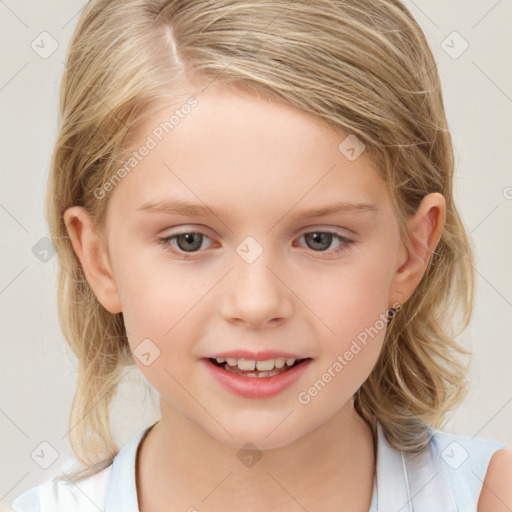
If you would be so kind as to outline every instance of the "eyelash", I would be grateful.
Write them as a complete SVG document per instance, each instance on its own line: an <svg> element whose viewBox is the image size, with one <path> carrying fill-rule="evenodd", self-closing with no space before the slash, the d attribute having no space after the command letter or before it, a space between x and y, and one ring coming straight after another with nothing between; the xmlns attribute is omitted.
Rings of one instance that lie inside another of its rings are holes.
<svg viewBox="0 0 512 512"><path fill-rule="evenodd" d="M183 259L195 259L197 254L201 252L200 250L187 253L175 248L171 245L171 242L180 236L188 234L198 235L202 235L207 238L209 238L206 234L196 231L182 231L184 232L174 234L158 239L158 241L163 247L167 251L179 256ZM324 234L333 235L333 241L338 240L341 244L338 248L333 250L315 251L310 249L312 252L322 254L337 254L348 250L350 245L354 243L354 240L348 238L334 231L326 230L316 230L312 231L306 232L299 237L300 238L308 234Z"/></svg>

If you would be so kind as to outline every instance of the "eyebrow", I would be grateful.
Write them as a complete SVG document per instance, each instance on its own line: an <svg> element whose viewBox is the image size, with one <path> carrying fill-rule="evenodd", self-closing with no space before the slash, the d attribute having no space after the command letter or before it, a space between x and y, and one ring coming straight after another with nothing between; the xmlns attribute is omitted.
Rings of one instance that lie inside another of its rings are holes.
<svg viewBox="0 0 512 512"><path fill-rule="evenodd" d="M175 199L166 199L160 200L148 201L137 209L140 211L196 217L207 217L213 213L216 217L220 214L227 216L227 212L223 210L218 210L217 213L206 205ZM379 210L375 204L367 203L353 203L341 202L326 206L314 208L309 210L302 210L294 215L298 217L314 218L336 213L375 213Z"/></svg>

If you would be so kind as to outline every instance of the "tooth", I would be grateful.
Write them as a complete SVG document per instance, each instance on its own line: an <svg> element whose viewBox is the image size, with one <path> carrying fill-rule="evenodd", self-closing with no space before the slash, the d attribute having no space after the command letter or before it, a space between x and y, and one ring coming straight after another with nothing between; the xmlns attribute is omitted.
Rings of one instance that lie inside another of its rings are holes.
<svg viewBox="0 0 512 512"><path fill-rule="evenodd" d="M274 360L275 367L279 369L283 367L284 367L286 360L285 358L278 358Z"/></svg>
<svg viewBox="0 0 512 512"><path fill-rule="evenodd" d="M257 361L256 364L256 369L262 371L269 371L273 369L274 367L274 361L275 360L271 359L269 360L261 361Z"/></svg>
<svg viewBox="0 0 512 512"><path fill-rule="evenodd" d="M241 370L254 370L256 366L256 361L252 360L247 360L242 358L238 360L238 368Z"/></svg>
<svg viewBox="0 0 512 512"><path fill-rule="evenodd" d="M252 373L254 374L249 373L245 376L268 376L267 372L271 372L276 369L282 369L286 364L289 368L298 360L294 358L279 358L260 361L250 360L242 358L239 359L235 358L227 358L217 357L216 360L219 363L227 362L226 368L228 367L238 367L240 370L248 372L258 370L260 374Z"/></svg>

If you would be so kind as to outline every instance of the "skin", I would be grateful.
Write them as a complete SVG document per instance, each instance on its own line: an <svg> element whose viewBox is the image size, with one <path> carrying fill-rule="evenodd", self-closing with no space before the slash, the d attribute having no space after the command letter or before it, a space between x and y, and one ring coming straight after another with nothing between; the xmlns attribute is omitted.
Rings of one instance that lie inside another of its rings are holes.
<svg viewBox="0 0 512 512"><path fill-rule="evenodd" d="M266 510L338 510L342 502L348 510L369 510L374 472L373 436L369 427L353 409L353 395L369 374L381 350L385 329L381 330L308 405L297 401L298 393L308 389L365 328L372 326L389 307L406 301L420 281L445 223L445 202L442 194L428 194L409 223L410 250L400 240L397 220L388 191L365 152L351 162L337 148L346 136L314 117L293 107L211 84L205 91L190 90L199 103L107 196L108 210L103 233L94 230L88 211L80 207L69 208L64 215L73 246L94 294L110 313L122 312L132 350L147 338L161 353L149 366L136 359L137 366L160 395L161 419L142 441L137 460L137 484L140 512L167 510L239 511L241 497L247 512ZM238 347L250 350L277 349L314 358L301 379L277 397L250 400L231 393L210 376L199 359ZM168 198L182 199L206 206L212 210L201 217L138 210L144 203ZM305 217L301 212L336 202L372 203L376 211L334 213L316 218ZM162 110L136 132L134 148L140 147L154 128L177 108L162 105ZM250 264L235 251L247 236L252 236L264 252ZM242 465L236 454L249 441L263 457L252 467ZM333 236L318 246L303 234L331 230L353 242L340 242ZM199 232L205 236L191 240L160 240L172 235Z"/></svg>

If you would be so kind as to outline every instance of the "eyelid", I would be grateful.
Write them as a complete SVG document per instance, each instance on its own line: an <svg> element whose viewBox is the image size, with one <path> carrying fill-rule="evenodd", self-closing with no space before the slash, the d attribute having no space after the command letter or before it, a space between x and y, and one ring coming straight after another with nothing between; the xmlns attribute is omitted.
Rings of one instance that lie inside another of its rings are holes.
<svg viewBox="0 0 512 512"><path fill-rule="evenodd" d="M172 244L171 243L170 239L176 240L176 238L182 235L189 234L203 235L203 240L206 239L210 240L214 244L213 239L200 229L183 229L158 238L158 241L162 243L167 248L172 252L181 255L185 255L185 257L193 257L193 255L197 255L205 251L205 249L197 251L189 252L181 251Z"/></svg>
<svg viewBox="0 0 512 512"><path fill-rule="evenodd" d="M306 247L301 245L301 246L308 250L308 255L313 253L315 258L319 255L320 259L328 259L329 255L335 257L345 250L348 250L349 246L353 244L356 241L353 238L346 236L331 228L320 228L316 229L308 229L302 232L302 234L296 239L300 239L307 234L314 233L329 234L333 236L333 239L338 241L340 245L333 249L322 251L315 251Z"/></svg>
<svg viewBox="0 0 512 512"><path fill-rule="evenodd" d="M323 251L315 251L304 246L300 245L313 254L319 254L321 259L323 254L335 256L343 250L347 250L349 246L355 242L353 238L340 233L335 228L328 228L309 226L302 230L300 235L293 239L298 240L307 234L314 233L331 234L335 240L339 240L340 244L337 248ZM203 228L188 228L186 227L179 230L158 238L158 242L163 245L165 249L183 259L195 259L201 255L205 250L194 251L190 252L182 251L175 247L170 241L181 235L188 234L198 234L210 240L213 239L204 232ZM345 230L355 234L352 230L345 228Z"/></svg>

